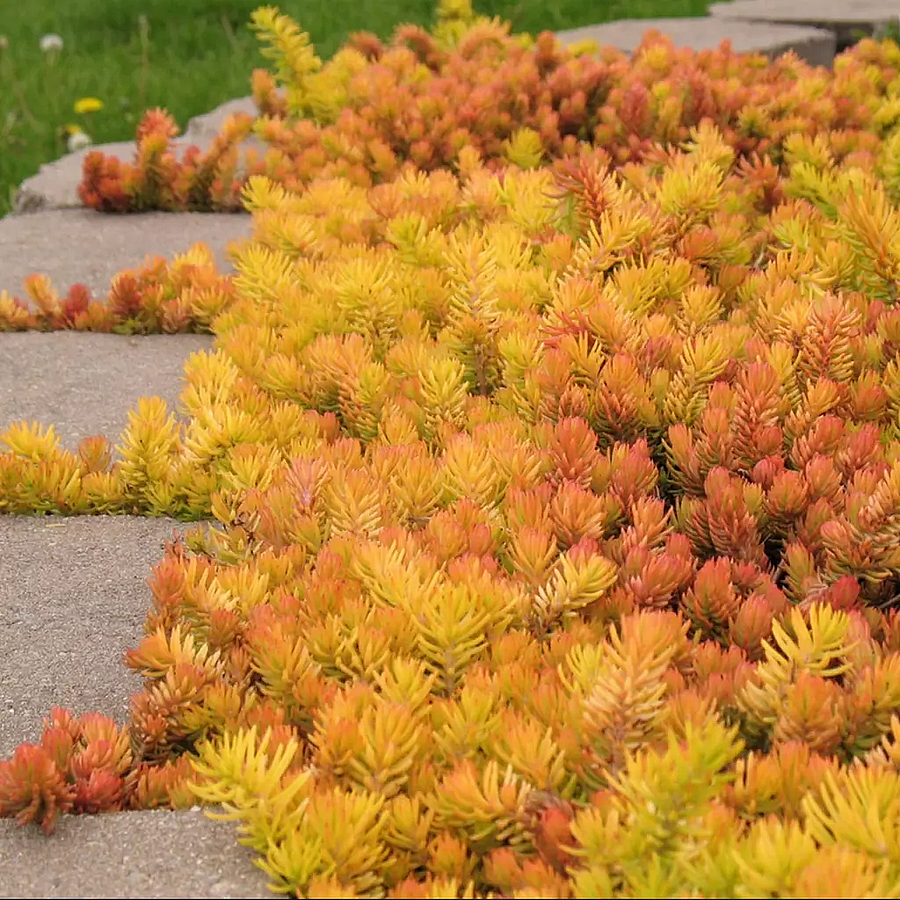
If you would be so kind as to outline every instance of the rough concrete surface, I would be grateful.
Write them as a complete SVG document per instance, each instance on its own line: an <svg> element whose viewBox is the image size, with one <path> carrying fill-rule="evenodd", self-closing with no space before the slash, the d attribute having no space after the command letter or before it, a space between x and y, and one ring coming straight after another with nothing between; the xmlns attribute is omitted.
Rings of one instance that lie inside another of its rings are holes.
<svg viewBox="0 0 900 900"><path fill-rule="evenodd" d="M50 333L29 332L0 334L0 432L10 423L22 420L37 421L45 426L54 425L62 446L73 451L83 437L104 433L115 445L128 421L128 413L142 396L160 396L177 415L177 402L182 389L184 363L193 352L211 348L213 336L196 334L129 336L61 331Z"/></svg>
<svg viewBox="0 0 900 900"><path fill-rule="evenodd" d="M879 32L889 25L900 22L900 3L894 0L791 0L731 0L710 5L708 15L725 20L730 28L739 20L812 26L829 30L836 36L838 48L842 49L858 40L860 33L870 35Z"/></svg>
<svg viewBox="0 0 900 900"><path fill-rule="evenodd" d="M0 759L7 758L20 742L39 740L43 719L54 705L67 707L77 714L94 711L115 717L121 723L127 718L129 698L141 688L141 678L123 665L122 654L140 641L152 597L147 582L154 564L163 557L163 541L172 539L173 528L185 529L172 519L115 516L49 517L1 516L0 521L0 753Z"/></svg>
<svg viewBox="0 0 900 900"><path fill-rule="evenodd" d="M0 897L155 898L248 898L273 896L266 887L267 878L253 863L252 852L236 843L232 823L211 821L199 810L178 811L146 811L60 818L56 833L48 838L36 827L21 829L9 820L0 820Z"/></svg>
<svg viewBox="0 0 900 900"><path fill-rule="evenodd" d="M50 210L27 215L11 215L0 220L0 289L24 300L23 280L32 273L46 274L63 295L73 283L83 283L101 300L106 298L112 278L123 270L139 267L148 256L160 255L170 259L200 241L214 250L221 272L233 271L225 252L229 242L252 235L252 217L246 214L178 213L155 212L112 216L82 209L78 210Z"/></svg>
<svg viewBox="0 0 900 900"><path fill-rule="evenodd" d="M209 112L195 117L190 120L180 140L206 148L220 132L225 121L233 115L241 113L256 117L259 113L251 96L247 96L227 101Z"/></svg>
<svg viewBox="0 0 900 900"><path fill-rule="evenodd" d="M38 173L22 182L14 199L14 212L19 213L35 212L39 210L77 208L82 206L76 190L82 178L83 160L87 154L95 150L129 163L134 161L136 153L136 141L130 140L89 147L63 156L40 167ZM190 120L184 134L173 141L171 147L178 159L189 146L195 145L207 150L226 119L235 113L242 112L255 115L256 110L251 98L245 97L229 101L209 112ZM265 144L252 135L241 142L241 149L265 150Z"/></svg>
<svg viewBox="0 0 900 900"><path fill-rule="evenodd" d="M565 46L583 40L594 40L602 46L611 46L624 52L633 53L649 29L657 30L671 37L676 46L698 50L715 49L727 38L736 52L761 52L773 58L790 50L814 65L831 66L835 50L835 38L831 32L818 29L752 22L732 21L706 17L698 18L627 19L559 32L555 35Z"/></svg>

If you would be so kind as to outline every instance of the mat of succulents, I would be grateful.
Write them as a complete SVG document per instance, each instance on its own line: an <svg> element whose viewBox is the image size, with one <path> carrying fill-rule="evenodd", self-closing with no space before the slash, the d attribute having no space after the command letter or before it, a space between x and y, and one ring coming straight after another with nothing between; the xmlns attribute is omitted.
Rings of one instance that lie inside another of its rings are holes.
<svg viewBox="0 0 900 900"><path fill-rule="evenodd" d="M234 822L275 890L300 896L900 896L900 312L900 44L865 38L824 69L797 58L682 49L651 33L632 56L605 47L562 47L549 32L526 37L454 0L444 0L432 27L400 26L390 39L357 33L326 63L300 25L271 7L253 11L252 24L273 67L252 76L259 116L234 116L208 151L167 152L176 122L161 108L142 116L133 164L95 153L85 157L81 198L96 211L242 209L252 215L253 235L231 246L234 275L221 272L204 246L124 272L105 300L37 276L0 301L2 329L211 333L214 345L188 358L177 412L161 397L140 398L121 434L89 436L67 449L51 428L22 420L0 431L0 509L9 514L168 516L186 523L153 566L145 635L124 660L144 680L125 720L47 709L42 736L0 763L0 813L51 835L63 815L198 806ZM251 132L267 149L240 147Z"/></svg>

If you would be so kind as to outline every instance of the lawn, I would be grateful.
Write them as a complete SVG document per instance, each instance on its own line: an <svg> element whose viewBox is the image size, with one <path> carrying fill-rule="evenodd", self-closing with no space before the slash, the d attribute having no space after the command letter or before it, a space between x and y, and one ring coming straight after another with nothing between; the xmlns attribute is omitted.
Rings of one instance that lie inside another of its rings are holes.
<svg viewBox="0 0 900 900"><path fill-rule="evenodd" d="M182 126L191 117L248 92L251 69L264 63L246 23L259 0L67 0L32 0L28 3L6 4L0 26L0 88L0 216L8 210L16 186L40 166L66 152L65 125L76 124L97 143L131 139L142 109L164 105ZM552 4L539 0L475 0L476 11L509 19L517 31L555 30L615 19L704 15L708 0L559 0ZM386 37L399 22L430 23L435 0L281 0L280 9L296 18L310 33L321 56L331 56L351 31L366 29ZM76 99L95 96L105 104L100 111L78 115L72 110ZM39 42L46 34L60 35L62 50L42 52Z"/></svg>

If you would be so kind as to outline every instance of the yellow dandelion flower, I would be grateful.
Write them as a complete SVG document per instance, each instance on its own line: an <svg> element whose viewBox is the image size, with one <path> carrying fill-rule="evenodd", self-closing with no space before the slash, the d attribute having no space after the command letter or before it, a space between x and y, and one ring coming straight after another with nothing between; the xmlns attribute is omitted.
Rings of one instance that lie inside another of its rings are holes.
<svg viewBox="0 0 900 900"><path fill-rule="evenodd" d="M103 108L103 103L100 99L93 97L85 97L77 100L74 105L74 112L77 114L84 114L96 112Z"/></svg>

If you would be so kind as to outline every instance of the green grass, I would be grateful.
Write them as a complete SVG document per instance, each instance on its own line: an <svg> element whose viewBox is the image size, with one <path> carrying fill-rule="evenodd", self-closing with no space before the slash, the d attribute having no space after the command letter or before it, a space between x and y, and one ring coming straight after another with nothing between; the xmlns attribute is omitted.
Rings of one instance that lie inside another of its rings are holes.
<svg viewBox="0 0 900 900"><path fill-rule="evenodd" d="M165 106L183 127L190 117L207 111L229 99L248 94L251 69L264 64L256 40L247 27L252 10L263 3L258 0L65 0L23 0L5 3L0 32L9 42L0 52L0 216L8 210L16 186L43 164L67 152L62 130L67 123L77 124L98 143L131 139L143 108ZM630 17L704 15L709 0L502 0L474 0L478 12L510 19L516 31L554 30ZM386 37L400 21L429 25L433 16L434 0L283 0L277 4L309 31L321 56L331 56L351 31L365 29ZM101 98L105 107L94 115L78 117L73 111L74 100L87 96ZM65 44L58 54L43 54L39 48L40 37L48 33L58 34Z"/></svg>

